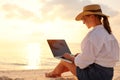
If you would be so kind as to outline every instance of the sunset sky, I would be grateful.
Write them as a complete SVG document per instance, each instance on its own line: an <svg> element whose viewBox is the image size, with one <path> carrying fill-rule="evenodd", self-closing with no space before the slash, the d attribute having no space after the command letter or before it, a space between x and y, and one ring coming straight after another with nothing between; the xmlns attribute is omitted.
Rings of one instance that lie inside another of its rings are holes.
<svg viewBox="0 0 120 80"><path fill-rule="evenodd" d="M0 41L2 44L12 42L18 42L22 43L29 42L39 42L46 39L51 38L62 38L67 40L71 42L80 42L84 35L87 31L87 29L79 20L78 22L74 20L75 16L80 12L82 11L82 7L85 5L93 3L99 3L101 6L103 10L103 14L104 13L111 16L110 17L109 19L111 24L111 28L113 29L113 32L120 41L119 31L120 32L119 22L120 20L120 9L119 1L111 0L0 0Z"/></svg>
<svg viewBox="0 0 120 80"><path fill-rule="evenodd" d="M75 21L75 19L76 15L80 13L82 10L83 6L90 4L100 4L104 14L108 15L111 17L109 19L110 23L113 33L120 43L120 4L119 6L120 1L118 0L0 0L0 55L1 61L4 57L8 59L6 56L12 57L11 58L11 60L14 56L16 58L20 55L16 55L16 54L27 53L27 55L29 62L27 62L31 65L35 65L36 59L39 59L41 48L39 47L48 46L46 43L46 39L64 39L68 42L75 43L80 43L88 31L89 31L85 25L80 21ZM9 53L11 53L11 56L9 56ZM20 56L23 56L24 58L24 54ZM34 56L33 55L34 52Z"/></svg>
<svg viewBox="0 0 120 80"><path fill-rule="evenodd" d="M63 0L0 0L0 42L2 46L0 47L10 47L6 45L10 45L15 44L21 43L19 44L32 43L38 43L46 41L46 39L51 38L65 39L71 42L80 42L88 30L80 21L75 21L74 19L77 14L82 11L83 6L88 4L95 3L99 3L104 11L102 12L110 16L109 20L110 20L112 30L113 28L113 33L114 33L118 40L120 40L120 29L119 25L120 17L120 9L119 1L107 0Z"/></svg>

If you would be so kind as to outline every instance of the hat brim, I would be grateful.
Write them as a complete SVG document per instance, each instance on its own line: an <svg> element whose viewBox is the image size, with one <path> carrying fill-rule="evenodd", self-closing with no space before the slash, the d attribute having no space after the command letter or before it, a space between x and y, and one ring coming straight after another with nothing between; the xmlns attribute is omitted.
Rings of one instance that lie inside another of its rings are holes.
<svg viewBox="0 0 120 80"><path fill-rule="evenodd" d="M82 20L83 16L88 15L92 15L93 14L103 16L110 17L106 15L101 13L102 12L94 12L96 13L92 12L83 12L79 14L78 14L75 19L77 21L78 21Z"/></svg>

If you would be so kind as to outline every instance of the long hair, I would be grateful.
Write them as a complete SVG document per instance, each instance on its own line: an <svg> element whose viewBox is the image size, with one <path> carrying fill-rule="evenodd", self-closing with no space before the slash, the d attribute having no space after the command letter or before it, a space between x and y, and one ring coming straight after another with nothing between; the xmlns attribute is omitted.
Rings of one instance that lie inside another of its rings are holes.
<svg viewBox="0 0 120 80"><path fill-rule="evenodd" d="M107 17L105 16L96 15L99 19L100 20L101 20L104 27L109 34L111 34L112 33L109 22Z"/></svg>
<svg viewBox="0 0 120 80"><path fill-rule="evenodd" d="M106 29L109 34L111 34L112 33L108 19L105 15L103 18L103 25L105 29Z"/></svg>

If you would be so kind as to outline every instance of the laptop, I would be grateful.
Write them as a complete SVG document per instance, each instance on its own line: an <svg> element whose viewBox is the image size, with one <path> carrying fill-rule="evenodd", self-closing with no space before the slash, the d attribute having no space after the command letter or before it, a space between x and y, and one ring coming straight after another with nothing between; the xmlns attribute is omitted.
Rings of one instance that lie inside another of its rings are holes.
<svg viewBox="0 0 120 80"><path fill-rule="evenodd" d="M51 50L53 55L55 58L64 60L68 62L72 63L72 61L63 57L64 52L65 53L67 53L71 54L71 52L65 40L61 39L48 39L47 41Z"/></svg>

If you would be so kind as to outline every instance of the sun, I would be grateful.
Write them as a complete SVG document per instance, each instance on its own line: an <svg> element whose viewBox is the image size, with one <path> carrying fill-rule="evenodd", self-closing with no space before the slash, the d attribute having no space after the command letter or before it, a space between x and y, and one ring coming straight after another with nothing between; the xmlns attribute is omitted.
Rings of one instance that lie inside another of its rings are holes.
<svg viewBox="0 0 120 80"><path fill-rule="evenodd" d="M41 51L40 44L38 43L30 43L26 46L27 50L27 58L28 64L27 69L38 69L39 67L40 61L40 57L41 53L40 55Z"/></svg>

